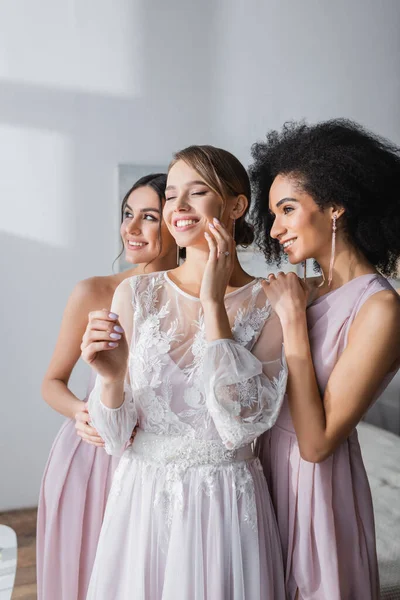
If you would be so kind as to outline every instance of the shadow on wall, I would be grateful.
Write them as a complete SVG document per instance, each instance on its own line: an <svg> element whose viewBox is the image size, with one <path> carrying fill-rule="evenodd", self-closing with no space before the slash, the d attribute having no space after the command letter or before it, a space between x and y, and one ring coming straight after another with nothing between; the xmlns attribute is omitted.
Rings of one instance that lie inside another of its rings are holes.
<svg viewBox="0 0 400 600"><path fill-rule="evenodd" d="M0 310L2 317L2 416L0 420L0 477L1 487L0 510L36 505L38 488L49 449L62 418L45 404L40 395L41 381L50 357L58 330L61 315L60 298L67 298L79 257L73 252L50 247L44 244L0 233L0 255L5 258L1 272L2 292L0 296Z"/></svg>
<svg viewBox="0 0 400 600"><path fill-rule="evenodd" d="M36 505L41 477L51 444L62 420L40 399L40 384L53 349L66 300L75 283L84 277L111 272L113 260L118 254L119 209L115 183L116 166L120 163L167 163L173 151L192 143L217 143L210 116L214 109L211 63L219 40L212 34L206 48L192 43L205 29L209 34L215 26L211 1L189 8L174 0L167 5L159 0L138 14L141 36L135 60L128 61L133 71L124 71L127 87L132 89L130 78L137 84L138 76L132 67L140 63L139 83L135 94L125 95L118 89L109 91L72 85L73 73L69 71L70 85L57 81L69 59L67 51L60 60L45 34L34 39L40 61L31 60L42 73L25 82L20 72L0 75L0 126L7 134L0 136L0 181L8 180L1 193L7 217L0 227L0 250L2 257L1 329L6 342L3 348L5 371L2 381L2 417L0 421L1 481L0 510ZM15 61L13 34L21 39L21 19L13 14L8 23L1 19L6 32L1 45ZM95 51L91 58L107 83L116 78L104 76L118 55L109 37L106 56L101 62ZM60 154L52 155L50 143L44 155L33 140L48 136L59 141ZM42 20L53 34L52 19L57 12L49 11L44 21L39 13L25 28L36 34ZM52 79L44 77L47 61L51 61ZM36 211L42 218L41 227L34 231ZM37 178L33 158L43 171L39 183ZM64 51L74 40L73 36L64 43ZM38 234L53 226L51 235ZM46 179L46 168L52 179L52 186ZM104 1L97 10L108 10ZM76 14L86 9L84 2ZM166 16L171 24L165 28ZM29 36L20 43L29 43ZM191 27L184 26L190 19Z"/></svg>

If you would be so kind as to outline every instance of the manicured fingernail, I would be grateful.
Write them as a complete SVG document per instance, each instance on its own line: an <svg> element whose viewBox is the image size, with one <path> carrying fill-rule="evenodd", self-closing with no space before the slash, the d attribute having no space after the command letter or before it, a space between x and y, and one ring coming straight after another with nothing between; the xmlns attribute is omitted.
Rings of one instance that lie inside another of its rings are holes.
<svg viewBox="0 0 400 600"><path fill-rule="evenodd" d="M206 232L204 232L204 236L208 239L210 239L210 235Z"/></svg>
<svg viewBox="0 0 400 600"><path fill-rule="evenodd" d="M210 222L209 225L210 228L214 229L215 228L214 224Z"/></svg>
<svg viewBox="0 0 400 600"><path fill-rule="evenodd" d="M108 345L109 346L113 348L117 347L118 345L118 343L114 342L109 342Z"/></svg>
<svg viewBox="0 0 400 600"><path fill-rule="evenodd" d="M122 338L121 334L115 333L110 333L110 338L113 339L118 340Z"/></svg>
<svg viewBox="0 0 400 600"><path fill-rule="evenodd" d="M115 327L114 325L114 329L113 327L114 331L115 331L119 333L124 333L124 332L123 328L118 325L116 325Z"/></svg>
<svg viewBox="0 0 400 600"><path fill-rule="evenodd" d="M114 313L110 312L109 315L108 315L110 319L114 320L118 319L118 315Z"/></svg>
<svg viewBox="0 0 400 600"><path fill-rule="evenodd" d="M214 219L213 219L216 224L220 224L220 220L219 222L218 218L214 217Z"/></svg>

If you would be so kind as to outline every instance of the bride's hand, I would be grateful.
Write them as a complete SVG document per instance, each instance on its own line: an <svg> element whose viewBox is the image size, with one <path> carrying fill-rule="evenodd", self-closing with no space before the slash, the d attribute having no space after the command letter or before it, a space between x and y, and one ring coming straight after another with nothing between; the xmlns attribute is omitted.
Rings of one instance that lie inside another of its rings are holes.
<svg viewBox="0 0 400 600"><path fill-rule="evenodd" d="M81 345L82 358L87 363L103 378L103 381L110 383L117 381L124 380L127 369L129 348L124 331L118 320L118 316L106 309L89 313L89 321Z"/></svg>
<svg viewBox="0 0 400 600"><path fill-rule="evenodd" d="M200 292L200 299L202 304L223 304L227 286L230 280L234 265L235 250L236 245L232 237L227 231L225 227L215 218L209 225L210 231L204 234L209 246L209 256L203 276Z"/></svg>

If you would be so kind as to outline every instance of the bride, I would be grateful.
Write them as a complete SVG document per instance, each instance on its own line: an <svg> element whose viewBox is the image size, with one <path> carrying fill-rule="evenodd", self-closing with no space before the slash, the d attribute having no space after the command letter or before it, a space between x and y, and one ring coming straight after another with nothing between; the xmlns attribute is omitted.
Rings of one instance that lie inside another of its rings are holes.
<svg viewBox="0 0 400 600"><path fill-rule="evenodd" d="M278 319L266 299L261 283L244 272L238 261L234 244L251 244L253 234L245 219L250 199L250 183L245 169L231 153L210 146L192 146L176 154L169 169L163 218L179 246L186 247L186 263L170 271L139 276L125 280L116 290L111 310L91 312L82 347L82 357L97 371L98 377L89 402L90 421L102 437L108 454L120 454L138 420L139 426L133 445L125 449L113 480L88 593L88 600L285 600L280 542L266 482L258 460L253 455L251 443L275 423L285 391L287 371L282 358L282 335ZM124 329L119 341L109 338L116 324Z"/></svg>

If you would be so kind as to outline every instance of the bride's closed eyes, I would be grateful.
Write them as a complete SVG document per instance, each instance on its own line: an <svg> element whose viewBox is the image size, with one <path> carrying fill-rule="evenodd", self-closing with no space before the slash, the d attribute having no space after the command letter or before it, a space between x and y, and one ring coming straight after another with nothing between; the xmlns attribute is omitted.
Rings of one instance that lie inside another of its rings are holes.
<svg viewBox="0 0 400 600"><path fill-rule="evenodd" d="M198 187L190 189L188 192L188 196L191 197L199 197L204 196L208 193L212 192L211 191L207 186L202 187L204 188L198 188ZM171 189L166 191L166 201L168 201L175 200L177 197L177 193L175 189L174 190L175 186L170 186Z"/></svg>
<svg viewBox="0 0 400 600"><path fill-rule="evenodd" d="M202 196L208 193L209 190L202 190L200 191L192 191L190 195L193 196Z"/></svg>

